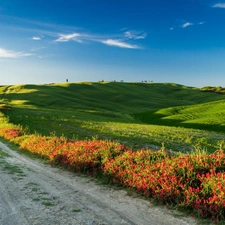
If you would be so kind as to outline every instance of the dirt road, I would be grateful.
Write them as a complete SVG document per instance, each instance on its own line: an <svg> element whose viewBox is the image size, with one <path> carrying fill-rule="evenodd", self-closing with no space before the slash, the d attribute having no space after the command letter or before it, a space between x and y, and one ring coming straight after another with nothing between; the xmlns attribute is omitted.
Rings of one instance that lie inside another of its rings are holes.
<svg viewBox="0 0 225 225"><path fill-rule="evenodd" d="M78 176L76 174L57 168L53 168L36 160L31 159L19 154L12 150L2 143L0 143L1 156L5 153L9 154L0 158L0 224L3 225L94 225L107 225L109 224L116 225L179 225L196 224L194 219L190 217L181 217L174 216L174 212L167 210L166 208L153 206L147 201L139 198L135 198L127 195L126 191L122 190L118 190L105 186L99 185L90 178Z"/></svg>

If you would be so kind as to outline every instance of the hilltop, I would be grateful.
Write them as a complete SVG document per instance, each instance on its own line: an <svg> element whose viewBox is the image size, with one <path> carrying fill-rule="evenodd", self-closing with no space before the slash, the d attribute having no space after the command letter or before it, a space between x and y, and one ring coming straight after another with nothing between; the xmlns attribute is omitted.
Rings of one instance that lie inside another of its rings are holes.
<svg viewBox="0 0 225 225"><path fill-rule="evenodd" d="M17 107L40 107L61 108L66 107L67 109L106 110L121 112L131 113L149 110L155 110L175 106L193 105L196 104L209 102L224 99L224 97L215 93L205 93L201 89L170 83L134 83L112 82L99 82L95 83L91 82L82 82L80 83L67 83L57 84L35 85L23 85L1 86L0 89L0 93L1 97L4 101Z"/></svg>

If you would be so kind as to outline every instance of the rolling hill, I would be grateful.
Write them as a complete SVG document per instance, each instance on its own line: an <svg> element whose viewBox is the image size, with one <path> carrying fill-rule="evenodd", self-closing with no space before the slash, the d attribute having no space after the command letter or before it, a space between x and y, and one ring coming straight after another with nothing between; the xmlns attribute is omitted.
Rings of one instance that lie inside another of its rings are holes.
<svg viewBox="0 0 225 225"><path fill-rule="evenodd" d="M218 132L224 132L225 120L225 100L224 95L213 92L206 92L200 89L171 83L136 83L114 82L83 82L81 83L69 83L37 85L22 85L0 86L0 95L1 103L12 107L12 110L4 111L10 122L15 124L19 124L31 132L37 132L46 135L53 133L58 136L63 134L70 138L77 138L82 139L97 136L101 138L109 138L129 141L136 145L139 141L144 143L149 142L159 145L165 141L171 147L177 138L168 137L173 133L186 133L198 130L204 130ZM192 129L187 131L178 131L179 128ZM195 142L198 139L194 137L190 139ZM184 142L189 142L187 136ZM207 134L205 137L210 138Z"/></svg>

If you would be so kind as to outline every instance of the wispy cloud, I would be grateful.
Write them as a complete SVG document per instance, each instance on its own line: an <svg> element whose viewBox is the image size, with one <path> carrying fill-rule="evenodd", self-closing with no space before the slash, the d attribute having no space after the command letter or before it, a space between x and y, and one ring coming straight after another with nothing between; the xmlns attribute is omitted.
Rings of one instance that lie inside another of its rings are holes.
<svg viewBox="0 0 225 225"><path fill-rule="evenodd" d="M79 39L77 38L82 36L80 35L82 34L77 33L73 33L71 34L60 34L58 39L55 41L60 42L67 42L72 40L78 42L83 42Z"/></svg>
<svg viewBox="0 0 225 225"><path fill-rule="evenodd" d="M147 36L147 34L142 32L131 31L128 31L124 32L125 37L129 39L133 39L136 40L141 39L145 39Z"/></svg>
<svg viewBox="0 0 225 225"><path fill-rule="evenodd" d="M113 46L122 48L133 49L140 49L140 46L131 42L137 42L146 38L147 34L142 31L129 30L125 27L120 33L108 34L100 34L102 33L96 34L92 33L84 32L84 28L78 28L78 27L47 23L38 21L22 19L17 17L6 16L7 21L8 21L6 25L8 29L15 29L32 33L31 40L36 41L41 41L45 35L46 40L48 40L48 44L50 39L54 42L60 43L73 41L81 43L86 43L86 42L90 43L99 42L109 46ZM25 56L29 55L28 53L8 51L5 50L4 55L2 52L0 57L9 57L13 58ZM15 26L15 24L19 24L19 26ZM35 51L33 48L31 51Z"/></svg>
<svg viewBox="0 0 225 225"><path fill-rule="evenodd" d="M225 3L218 3L216 4L215 4L211 7L218 8L225 8Z"/></svg>
<svg viewBox="0 0 225 225"><path fill-rule="evenodd" d="M31 51L35 51L33 52L37 51L41 51L39 50L44 49L47 47L34 47L29 50Z"/></svg>
<svg viewBox="0 0 225 225"><path fill-rule="evenodd" d="M178 26L174 26L169 28L171 31L177 28L182 28L182 29L187 27L192 26L202 25L206 23L205 21L201 21L201 22L196 23L198 22L194 23L189 22L183 23L183 24Z"/></svg>
<svg viewBox="0 0 225 225"><path fill-rule="evenodd" d="M106 45L118 47L122 48L135 49L140 49L140 48L139 46L130 44L119 40L108 39L100 42L102 42L102 43Z"/></svg>
<svg viewBox="0 0 225 225"><path fill-rule="evenodd" d="M32 40L38 41L41 40L41 37L32 37Z"/></svg>
<svg viewBox="0 0 225 225"><path fill-rule="evenodd" d="M54 41L59 42L64 42L75 41L81 43L85 43L86 41L93 42L99 42L109 46L132 49L138 49L142 48L140 46L128 43L130 39L136 40L140 39L144 39L147 36L146 33L138 33L127 31L127 32L117 35L107 35L107 36L91 34L78 33L64 34L60 34L58 38Z"/></svg>
<svg viewBox="0 0 225 225"><path fill-rule="evenodd" d="M12 50L8 50L1 48L0 49L0 58L18 58L27 56L31 56L33 54L21 52L17 52Z"/></svg>
<svg viewBox="0 0 225 225"><path fill-rule="evenodd" d="M183 23L185 24L181 25L182 28L186 28L186 27L194 25L192 24L194 23L186 22L188 23Z"/></svg>

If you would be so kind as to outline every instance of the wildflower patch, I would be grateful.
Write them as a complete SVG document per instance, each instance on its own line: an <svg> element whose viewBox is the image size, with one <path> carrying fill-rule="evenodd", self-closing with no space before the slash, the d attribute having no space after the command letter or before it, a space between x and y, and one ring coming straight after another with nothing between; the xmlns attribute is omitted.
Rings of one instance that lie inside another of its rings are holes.
<svg viewBox="0 0 225 225"><path fill-rule="evenodd" d="M105 140L81 141L68 140L64 137L49 137L38 135L24 135L20 129L6 128L8 129L0 129L0 136L19 145L21 149L37 154L46 158L53 164L62 166L73 171L85 173L94 176L104 176L112 183L119 184L133 189L147 197L156 199L167 204L192 210L198 216L206 218L211 218L214 222L225 221L225 153L222 149L212 154L207 154L203 152L180 155L182 154L172 155L168 154L165 150L154 152L148 149L141 149L134 151L119 143Z"/></svg>

